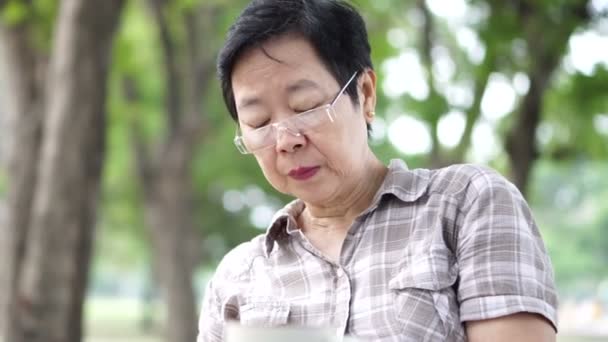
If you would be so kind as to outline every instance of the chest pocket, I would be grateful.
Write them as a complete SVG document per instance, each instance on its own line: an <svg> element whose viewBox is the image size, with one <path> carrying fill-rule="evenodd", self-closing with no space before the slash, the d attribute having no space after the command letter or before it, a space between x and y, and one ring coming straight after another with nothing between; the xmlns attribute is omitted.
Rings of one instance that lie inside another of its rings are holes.
<svg viewBox="0 0 608 342"><path fill-rule="evenodd" d="M275 327L285 325L288 323L290 308L288 303L284 301L279 301L274 298L268 298L248 298L243 305L240 306L240 323L247 326L266 327Z"/></svg>
<svg viewBox="0 0 608 342"><path fill-rule="evenodd" d="M459 319L459 310L455 293L453 286L457 280L458 272L455 258L447 248L437 247L428 249L415 253L405 253L404 257L394 271L388 285L394 300L394 307L396 319L400 326L399 330L404 340L411 341L465 341L464 331Z"/></svg>

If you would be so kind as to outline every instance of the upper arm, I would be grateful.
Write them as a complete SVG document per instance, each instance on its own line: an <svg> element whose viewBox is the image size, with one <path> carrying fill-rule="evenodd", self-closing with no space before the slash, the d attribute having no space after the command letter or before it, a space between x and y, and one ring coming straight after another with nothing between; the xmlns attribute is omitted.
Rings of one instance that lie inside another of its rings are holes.
<svg viewBox="0 0 608 342"><path fill-rule="evenodd" d="M471 332L475 334L478 326L483 333L487 329L494 330L498 326L534 326L538 324L543 328L550 322L550 328L556 328L556 318L557 300L551 263L527 203L515 187L495 172L483 171L471 181L465 208L460 219L457 252L459 271L458 297L460 304L460 317L463 322L480 321L475 323L467 323L467 327L472 326ZM516 315L525 312L541 316Z"/></svg>
<svg viewBox="0 0 608 342"><path fill-rule="evenodd" d="M241 292L241 286L249 282L248 274L250 266L251 260L255 258L254 250L251 243L247 242L236 247L228 253L227 253L219 264L211 280L209 281L205 290L198 325L198 335L197 342L220 342L224 340L225 327L228 320L238 320L239 312L238 299Z"/></svg>
<svg viewBox="0 0 608 342"><path fill-rule="evenodd" d="M221 318L221 304L216 292L213 287L213 281L210 281L205 291L201 312L199 318L197 342L221 342L223 339L224 322Z"/></svg>
<svg viewBox="0 0 608 342"><path fill-rule="evenodd" d="M537 314L523 313L519 313L492 319L466 322L466 330L468 341L473 342L483 341L510 342L515 341L528 342L554 342L556 339L556 334L551 324L545 319Z"/></svg>

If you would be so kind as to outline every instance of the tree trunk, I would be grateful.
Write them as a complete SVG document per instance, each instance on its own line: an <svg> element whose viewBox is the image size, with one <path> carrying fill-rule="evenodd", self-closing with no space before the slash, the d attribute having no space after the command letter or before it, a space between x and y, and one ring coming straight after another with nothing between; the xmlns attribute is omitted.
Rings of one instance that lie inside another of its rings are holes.
<svg viewBox="0 0 608 342"><path fill-rule="evenodd" d="M518 112L517 120L506 140L506 149L508 153L511 164L511 177L514 183L523 194L526 193L529 177L534 163L538 157L538 152L536 144L536 130L540 121L540 116L542 105L542 100L550 72L549 74L537 75L533 76L528 94L524 98L521 106Z"/></svg>
<svg viewBox="0 0 608 342"><path fill-rule="evenodd" d="M0 316L0 341L6 341L5 336L8 314L8 305L9 295L6 283L9 282L11 273L9 264L5 262L0 262L0 309L2 313ZM4 233L6 229L3 227L7 227L7 213L5 199L0 199L0 234ZM9 240L3 237L0 241L0 251L2 260L6 260L4 258L9 248Z"/></svg>
<svg viewBox="0 0 608 342"><path fill-rule="evenodd" d="M200 238L197 234L193 222L193 192L192 175L190 171L197 139L199 135L197 130L193 132L185 132L186 122L180 116L180 130L167 133L165 138L151 153L142 136L138 125L132 121L131 131L138 172L143 195L145 224L151 241L151 253L154 277L158 282L161 295L166 305L166 314L165 331L166 341L186 342L196 340L197 324L196 300L193 284L193 272L198 258L194 255L200 246ZM129 102L137 102L140 97L131 79L125 79L126 97Z"/></svg>
<svg viewBox="0 0 608 342"><path fill-rule="evenodd" d="M190 242L201 240L193 238L194 230L192 216L192 194L191 175L187 172L173 172L171 165L163 164L156 169L155 182L148 182L145 186L145 194L144 203L146 223L152 242L153 252L152 256L156 275L160 282L162 295L167 304L166 341L191 342L196 340L197 326L197 312L192 277L194 268Z"/></svg>
<svg viewBox="0 0 608 342"><path fill-rule="evenodd" d="M30 45L31 33L24 22L16 27L1 27L3 60L6 66L7 89L11 91L4 104L6 131L10 132L9 139L2 141L7 144L5 162L7 177L9 181L6 197L6 218L0 225L0 234L5 242L5 248L0 249L0 257L6 269L0 283L0 328L0 337L6 337L7 330L13 323L9 321L14 308L18 305L17 282L20 276L30 221L32 204L37 176L40 145L43 101L43 76L46 68L43 61L44 57Z"/></svg>
<svg viewBox="0 0 608 342"><path fill-rule="evenodd" d="M545 92L549 86L551 77L561 58L562 46L567 43L570 33L560 33L548 38L541 35L539 25L531 15L535 13L531 8L527 7L520 12L521 20L526 22L526 40L531 59L531 65L528 74L530 81L530 88L521 103L516 113L516 121L506 138L505 150L508 154L511 166L511 177L513 182L525 196L532 167L539 155L536 143L536 131L541 119L542 103ZM565 34L560 38L558 34ZM559 45L555 46L557 41Z"/></svg>
<svg viewBox="0 0 608 342"><path fill-rule="evenodd" d="M169 27L165 2L160 0L149 0L149 4L159 31L159 39L163 50L165 81L167 89L165 113L168 132L160 143L151 149L145 143L135 123L132 128L136 156L143 194L146 225L152 241L152 259L162 295L166 303L167 317L165 333L167 342L190 342L195 340L197 335L197 305L193 282L193 271L199 260L201 240L194 226L194 208L193 204L194 190L191 168L196 152L208 126L202 111L202 97L213 74L215 57L209 53L208 45L203 48L203 42L209 43L215 35L213 25L219 18L216 6L203 5L186 12L180 20L184 25L185 37L177 37ZM135 103L140 99L133 81L127 79L125 83L127 100ZM177 61L186 62L181 65Z"/></svg>
<svg viewBox="0 0 608 342"><path fill-rule="evenodd" d="M530 80L530 88L523 100L517 112L516 122L508 134L505 148L510 159L513 182L524 195L526 194L532 168L539 155L536 143L536 131L540 122L544 95L550 84L551 77L558 66L566 49L570 36L578 26L590 18L587 8L587 1L581 0L559 8L564 19L568 19L555 22L548 21L545 16L533 2L520 2L518 8L520 20L524 23L525 38L530 56L530 69L528 73ZM512 3L504 3L512 6Z"/></svg>
<svg viewBox="0 0 608 342"><path fill-rule="evenodd" d="M106 81L112 38L124 0L89 1L85 0L65 0L60 5L46 88L47 101L37 177L38 181L34 190L27 242L19 276L16 299L10 311L14 318L8 329L8 342L47 342L80 341L82 337L82 315L84 296L86 290L96 208L104 150Z"/></svg>

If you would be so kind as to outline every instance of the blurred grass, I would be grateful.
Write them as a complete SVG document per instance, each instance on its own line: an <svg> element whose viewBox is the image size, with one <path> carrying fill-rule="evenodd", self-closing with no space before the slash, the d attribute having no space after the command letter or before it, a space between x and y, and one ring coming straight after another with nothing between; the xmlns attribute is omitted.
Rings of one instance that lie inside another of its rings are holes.
<svg viewBox="0 0 608 342"><path fill-rule="evenodd" d="M118 337L103 337L89 336L85 338L85 342L161 342L161 339L158 337L140 336Z"/></svg>
<svg viewBox="0 0 608 342"><path fill-rule="evenodd" d="M574 336L570 336L558 335L557 341L560 342L604 342L608 341L608 337L588 337Z"/></svg>
<svg viewBox="0 0 608 342"><path fill-rule="evenodd" d="M136 298L93 297L86 300L85 307L85 328L86 333L85 342L162 342L159 325L153 326L150 332L144 332L142 324L143 310L141 302ZM159 322L160 311L157 307L153 307L154 314L153 318L155 323Z"/></svg>
<svg viewBox="0 0 608 342"><path fill-rule="evenodd" d="M135 298L130 299L95 297L87 299L85 306L85 321L86 333L85 342L164 342L162 338L161 329L158 323L149 333L144 333L141 326L142 314L142 306L139 300ZM572 336L560 334L557 339L558 342L608 342L608 337L578 336ZM159 307L153 307L155 323L160 321L161 311Z"/></svg>

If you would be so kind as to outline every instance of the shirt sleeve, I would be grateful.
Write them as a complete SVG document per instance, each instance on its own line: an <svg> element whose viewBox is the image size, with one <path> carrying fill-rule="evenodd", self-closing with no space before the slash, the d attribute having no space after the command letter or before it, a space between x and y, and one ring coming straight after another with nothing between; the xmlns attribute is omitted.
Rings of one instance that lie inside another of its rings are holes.
<svg viewBox="0 0 608 342"><path fill-rule="evenodd" d="M251 262L259 253L257 247L262 239L256 238L257 243L245 242L236 247L224 256L218 266L213 276L207 285L204 293L200 316L199 317L197 342L223 342L227 321L239 320L239 295L242 291L242 286L247 287L250 282L249 273Z"/></svg>
<svg viewBox="0 0 608 342"><path fill-rule="evenodd" d="M219 342L223 341L224 329L224 323L221 317L221 305L216 292L213 286L213 280L210 280L206 288L199 319L197 342Z"/></svg>
<svg viewBox="0 0 608 342"><path fill-rule="evenodd" d="M462 212L457 247L457 256L459 267L458 297L460 304L460 318L462 322L494 318L521 312L535 313L544 316L557 331L557 300L552 265L528 205L516 187L494 171L484 170L472 178L467 191L464 207Z"/></svg>

